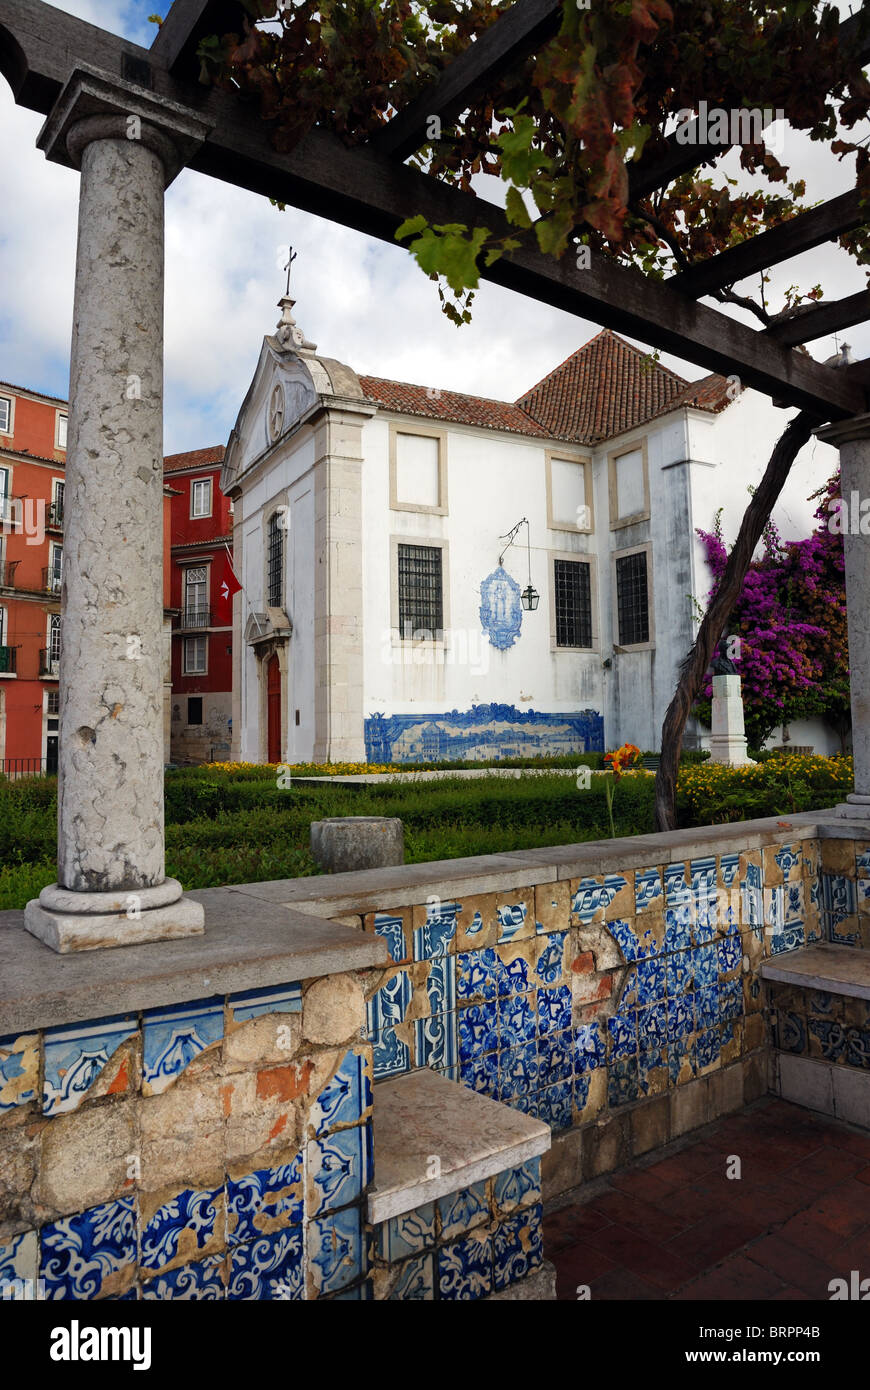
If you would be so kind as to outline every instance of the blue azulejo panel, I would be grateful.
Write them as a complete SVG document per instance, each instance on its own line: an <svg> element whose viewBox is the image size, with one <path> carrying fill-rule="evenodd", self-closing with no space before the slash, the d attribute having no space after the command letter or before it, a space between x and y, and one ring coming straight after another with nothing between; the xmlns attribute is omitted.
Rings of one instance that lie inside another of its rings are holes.
<svg viewBox="0 0 870 1390"><path fill-rule="evenodd" d="M413 1211L387 1220L375 1228L375 1245L378 1256L391 1264L434 1247L436 1240L436 1227L435 1204L429 1203Z"/></svg>
<svg viewBox="0 0 870 1390"><path fill-rule="evenodd" d="M500 970L500 963L493 947L481 950L456 954L456 993L458 1001L494 1001L497 994L497 981Z"/></svg>
<svg viewBox="0 0 870 1390"><path fill-rule="evenodd" d="M473 1300L493 1292L492 1253L492 1238L486 1234L473 1234L438 1250L436 1255L439 1295L441 1299L453 1301Z"/></svg>
<svg viewBox="0 0 870 1390"><path fill-rule="evenodd" d="M371 763L415 763L435 761L481 761L487 758L535 757L542 754L565 753L604 753L604 721L597 710L587 709L568 714L546 714L540 710L520 710L514 705L484 704L442 714L372 714L365 720L366 760Z"/></svg>
<svg viewBox="0 0 870 1390"><path fill-rule="evenodd" d="M523 613L520 585L500 564L480 584L481 603L479 613L482 631L488 635L491 645L499 650L506 650L514 644L521 632Z"/></svg>
<svg viewBox="0 0 870 1390"><path fill-rule="evenodd" d="M137 1031L137 1019L135 1013L90 1020L86 1023L47 1029L44 1034L44 1066L43 1113L49 1116L76 1109L120 1045Z"/></svg>
<svg viewBox="0 0 870 1390"><path fill-rule="evenodd" d="M307 1152L309 1201L308 1208L309 1216L320 1215L358 1201L372 1179L373 1160L370 1122L353 1128L336 1132L324 1139L309 1142Z"/></svg>
<svg viewBox="0 0 870 1390"><path fill-rule="evenodd" d="M392 1027L403 1021L412 995L412 984L407 970L399 969L373 996L366 1005L367 1017L367 1030L369 1037L373 1037L388 1027Z"/></svg>
<svg viewBox="0 0 870 1390"><path fill-rule="evenodd" d="M37 1047L38 1034L6 1036L0 1039L0 1115L16 1107L36 1099L39 1065L39 1059Z"/></svg>
<svg viewBox="0 0 870 1390"><path fill-rule="evenodd" d="M163 1273L144 1283L142 1287L142 1299L148 1301L221 1301L225 1299L226 1293L223 1274L225 1257L221 1255L214 1255Z"/></svg>
<svg viewBox="0 0 870 1390"><path fill-rule="evenodd" d="M503 944L508 943L517 937L526 924L528 909L524 901L497 907L497 919L499 928L498 943Z"/></svg>
<svg viewBox="0 0 870 1390"><path fill-rule="evenodd" d="M274 1013L302 1013L302 998L301 981L262 989L254 989L234 994L229 997L229 1008L233 1015L235 1022L240 1023L265 1014Z"/></svg>
<svg viewBox="0 0 870 1390"><path fill-rule="evenodd" d="M497 1005L494 1000L491 1002L471 1005L458 1011L458 1055L460 1062L465 1063L483 1054L496 1052L498 1045L498 1014Z"/></svg>
<svg viewBox="0 0 870 1390"><path fill-rule="evenodd" d="M366 1273L359 1207L352 1206L312 1221L307 1229L309 1267L315 1287L319 1293L333 1292L351 1283Z"/></svg>
<svg viewBox="0 0 870 1390"><path fill-rule="evenodd" d="M543 1122L548 1124L555 1130L569 1128L573 1120L573 1084L571 1080L540 1088L535 1097L535 1115Z"/></svg>
<svg viewBox="0 0 870 1390"><path fill-rule="evenodd" d="M540 982L547 985L555 985L561 977L563 969L564 955L567 937L567 933L556 933L549 935L547 943L540 955L536 964L534 972Z"/></svg>
<svg viewBox="0 0 870 1390"><path fill-rule="evenodd" d="M497 1291L504 1289L528 1275L541 1264L543 1258L542 1205L538 1204L509 1218L496 1228L493 1239L494 1273L494 1286Z"/></svg>
<svg viewBox="0 0 870 1390"><path fill-rule="evenodd" d="M429 972L426 983L426 990L430 1014L434 1015L454 1011L456 1007L456 979L455 975L456 959L455 955L445 955L434 958L430 963Z"/></svg>
<svg viewBox="0 0 870 1390"><path fill-rule="evenodd" d="M398 1075L411 1069L411 1053L407 1044L397 1036L394 1028L387 1028L373 1036L373 1073L375 1081L391 1076Z"/></svg>
<svg viewBox="0 0 870 1390"><path fill-rule="evenodd" d="M371 1076L371 1065L367 1054L362 1050L351 1049L346 1054L334 1075L318 1095L311 1107L308 1118L309 1131L319 1138L334 1129L357 1124L368 1116L372 1103Z"/></svg>
<svg viewBox="0 0 870 1390"><path fill-rule="evenodd" d="M499 1211L503 1214L509 1213L519 1208L535 1204L541 1200L541 1158L533 1158L514 1168L505 1170L496 1176L494 1183L494 1200Z"/></svg>
<svg viewBox="0 0 870 1390"><path fill-rule="evenodd" d="M144 1047L143 1090L145 1094L158 1094L167 1089L199 1053L222 1039L224 1019L223 997L214 997L167 1008L147 1010L143 1016Z"/></svg>
<svg viewBox="0 0 870 1390"><path fill-rule="evenodd" d="M537 1040L537 1049L539 1072L539 1084L544 1085L569 1080L573 1077L575 1070L575 1056L572 1030L568 1028L563 1030L540 1034Z"/></svg>
<svg viewBox="0 0 870 1390"><path fill-rule="evenodd" d="M88 1300L99 1298L106 1282L110 1280L116 1289L127 1272L132 1280L137 1261L136 1217L133 1197L129 1197L101 1205L43 1226L40 1234L41 1244L40 1276L44 1282L46 1300Z"/></svg>
<svg viewBox="0 0 870 1390"><path fill-rule="evenodd" d="M445 1070L455 1067L458 1061L457 1036L457 1014L453 1012L434 1015L430 1018L418 1019L415 1024L416 1065Z"/></svg>
<svg viewBox="0 0 870 1390"><path fill-rule="evenodd" d="M374 932L386 941L390 955L394 963L401 964L408 959L404 928L404 922L402 916L381 912L375 914L374 923Z"/></svg>
<svg viewBox="0 0 870 1390"><path fill-rule="evenodd" d="M258 1238L280 1227L302 1223L303 1216L302 1156L300 1152L290 1163L249 1173L238 1179L227 1178L227 1242L231 1245Z"/></svg>
<svg viewBox="0 0 870 1390"><path fill-rule="evenodd" d="M635 912L639 914L651 908L660 909L662 905L663 897L662 881L660 872L656 867L644 870L637 870L635 876Z"/></svg>
<svg viewBox="0 0 870 1390"><path fill-rule="evenodd" d="M400 1266L398 1275L390 1293L390 1301L432 1301L434 1297L434 1262L432 1254L426 1254L413 1258L409 1258Z"/></svg>
<svg viewBox="0 0 870 1390"><path fill-rule="evenodd" d="M223 1218L223 1188L209 1190L185 1189L160 1207L142 1227L140 1262L145 1269L157 1270L174 1260L178 1254L184 1236L186 1253L202 1251L214 1236L218 1220Z"/></svg>
<svg viewBox="0 0 870 1390"><path fill-rule="evenodd" d="M500 1083L499 1068L499 1057L496 1052L485 1054L476 1054L460 1063L459 1072L459 1080L466 1086L493 1099L497 1098Z"/></svg>
<svg viewBox="0 0 870 1390"><path fill-rule="evenodd" d="M441 1241L448 1241L487 1221L489 1216L486 1182L482 1181L460 1191L437 1199L437 1206Z"/></svg>
<svg viewBox="0 0 870 1390"><path fill-rule="evenodd" d="M227 1298L236 1301L292 1301L305 1299L305 1275L302 1226L292 1226L232 1248Z"/></svg>
<svg viewBox="0 0 870 1390"><path fill-rule="evenodd" d="M575 1030L575 1061L578 1074L590 1072L605 1064L606 1054L606 1047L600 1023L591 1023L578 1026Z"/></svg>
<svg viewBox="0 0 870 1390"><path fill-rule="evenodd" d="M539 988L536 992L536 1002L539 1034L554 1031L561 1032L571 1027L572 1017L572 992L570 986L557 986L553 988Z"/></svg>
<svg viewBox="0 0 870 1390"><path fill-rule="evenodd" d="M448 954L455 935L458 914L461 910L461 903L440 903L436 906L427 905L425 923L413 931L413 957L415 961L429 960Z"/></svg>

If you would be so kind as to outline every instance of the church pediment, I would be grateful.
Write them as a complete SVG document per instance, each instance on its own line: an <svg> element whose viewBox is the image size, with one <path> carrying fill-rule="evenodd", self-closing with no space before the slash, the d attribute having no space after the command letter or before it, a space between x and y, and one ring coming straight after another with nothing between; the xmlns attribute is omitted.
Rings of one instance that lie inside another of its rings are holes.
<svg viewBox="0 0 870 1390"><path fill-rule="evenodd" d="M250 613L245 626L244 639L246 644L255 646L260 643L288 639L292 633L292 623L285 611L280 608L268 607L263 611Z"/></svg>
<svg viewBox="0 0 870 1390"><path fill-rule="evenodd" d="M265 337L255 374L229 438L221 479L221 488L226 493L265 451L279 442L318 401L319 394L307 364L296 352L282 347L276 338Z"/></svg>

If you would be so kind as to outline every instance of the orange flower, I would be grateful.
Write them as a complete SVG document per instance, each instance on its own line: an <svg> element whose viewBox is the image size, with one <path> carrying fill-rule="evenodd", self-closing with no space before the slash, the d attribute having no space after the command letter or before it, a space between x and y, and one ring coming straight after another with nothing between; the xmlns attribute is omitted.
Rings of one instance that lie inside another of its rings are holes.
<svg viewBox="0 0 870 1390"><path fill-rule="evenodd" d="M632 766L640 757L640 749L635 745L627 743L611 753L605 754L604 762L608 764L616 779L620 777L625 769Z"/></svg>

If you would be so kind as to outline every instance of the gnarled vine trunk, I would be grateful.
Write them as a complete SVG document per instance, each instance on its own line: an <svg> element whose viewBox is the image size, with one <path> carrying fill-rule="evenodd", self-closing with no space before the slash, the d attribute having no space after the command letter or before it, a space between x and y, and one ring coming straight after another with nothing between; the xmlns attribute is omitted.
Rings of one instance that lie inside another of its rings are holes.
<svg viewBox="0 0 870 1390"><path fill-rule="evenodd" d="M702 621L694 643L681 668L679 681L662 726L661 755L655 786L655 823L657 831L676 829L676 781L685 725L701 689L705 675L743 585L755 550L797 454L823 420L813 412L802 411L788 425L775 445L763 477L748 506L717 590Z"/></svg>

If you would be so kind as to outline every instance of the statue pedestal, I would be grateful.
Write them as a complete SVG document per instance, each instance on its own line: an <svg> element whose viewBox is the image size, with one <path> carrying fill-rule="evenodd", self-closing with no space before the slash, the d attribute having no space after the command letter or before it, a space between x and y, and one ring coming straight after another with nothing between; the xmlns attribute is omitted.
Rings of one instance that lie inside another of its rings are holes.
<svg viewBox="0 0 870 1390"><path fill-rule="evenodd" d="M713 676L711 751L711 762L734 766L748 765L753 760L749 759L744 727L744 719L740 676L735 674Z"/></svg>

